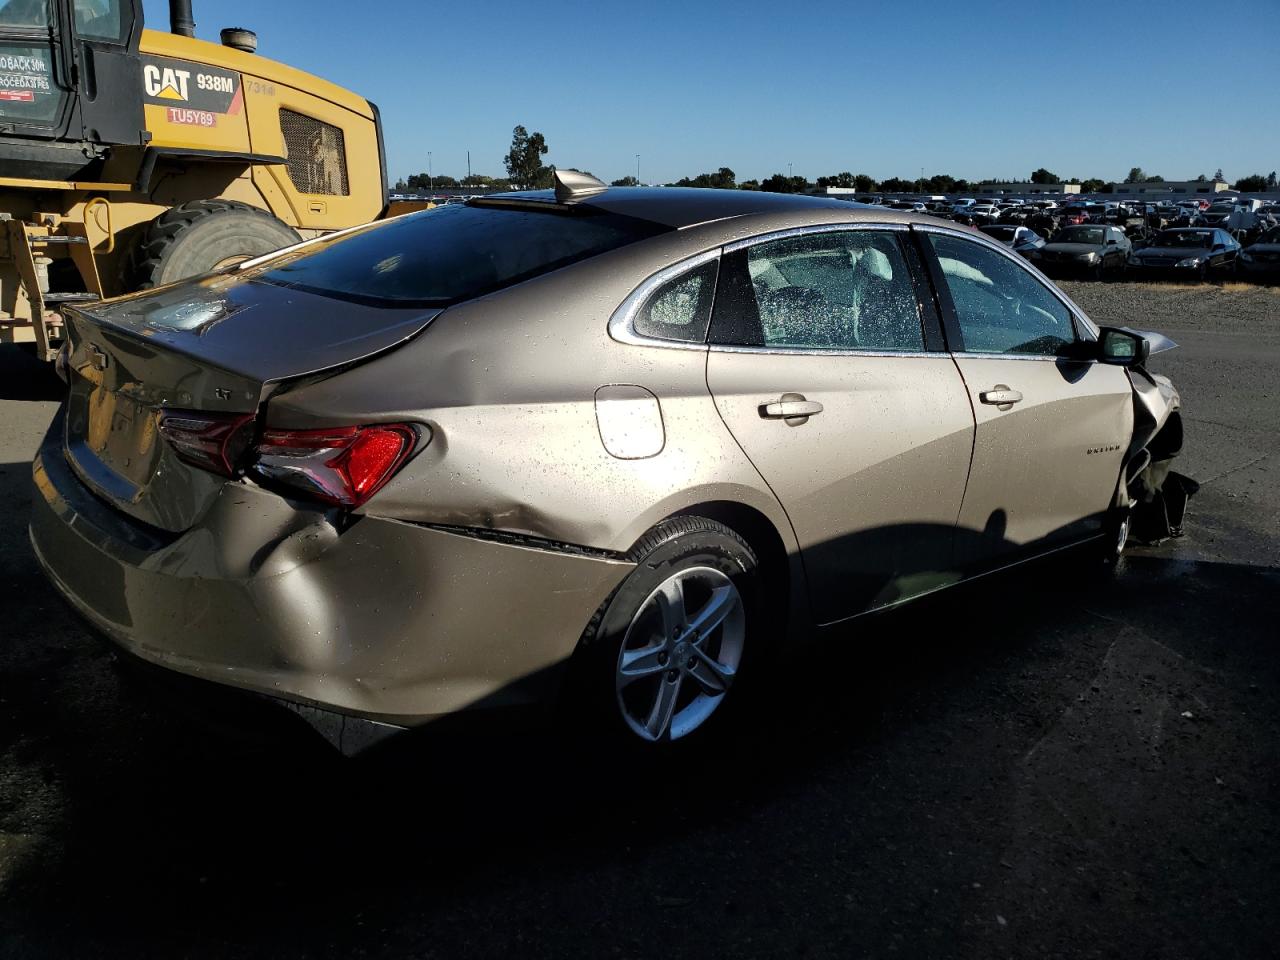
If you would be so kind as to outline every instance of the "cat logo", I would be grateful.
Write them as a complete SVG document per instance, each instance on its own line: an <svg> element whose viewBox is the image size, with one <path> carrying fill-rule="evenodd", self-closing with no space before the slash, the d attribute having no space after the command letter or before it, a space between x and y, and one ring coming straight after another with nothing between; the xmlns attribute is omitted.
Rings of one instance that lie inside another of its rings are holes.
<svg viewBox="0 0 1280 960"><path fill-rule="evenodd" d="M156 98L186 102L189 98L189 87L190 71L158 66L153 64L146 64L143 69L144 84L147 96Z"/></svg>

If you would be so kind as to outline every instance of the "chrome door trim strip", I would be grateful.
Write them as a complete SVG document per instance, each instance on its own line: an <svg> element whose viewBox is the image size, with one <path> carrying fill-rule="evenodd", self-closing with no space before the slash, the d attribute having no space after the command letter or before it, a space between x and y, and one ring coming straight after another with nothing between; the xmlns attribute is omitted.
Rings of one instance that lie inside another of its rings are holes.
<svg viewBox="0 0 1280 960"><path fill-rule="evenodd" d="M867 350L831 349L816 348L709 344L708 349L712 352L796 356L794 355L833 357L931 358L940 359L951 357L947 352Z"/></svg>
<svg viewBox="0 0 1280 960"><path fill-rule="evenodd" d="M727 254L766 242L817 233L879 231L906 232L909 228L908 223L860 222L847 223L819 224L776 231L732 242L723 246L723 252Z"/></svg>
<svg viewBox="0 0 1280 960"><path fill-rule="evenodd" d="M1094 364L1100 362L1095 359L1076 359L1052 355L1018 354L991 352L982 352L966 351L950 353L950 356L959 359L999 359L1003 360L1067 362L1074 364Z"/></svg>

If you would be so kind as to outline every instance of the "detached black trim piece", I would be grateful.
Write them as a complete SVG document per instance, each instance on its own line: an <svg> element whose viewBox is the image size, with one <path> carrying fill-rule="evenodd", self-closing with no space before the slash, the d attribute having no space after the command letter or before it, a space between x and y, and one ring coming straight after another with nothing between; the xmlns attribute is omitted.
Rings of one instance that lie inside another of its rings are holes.
<svg viewBox="0 0 1280 960"><path fill-rule="evenodd" d="M251 165L271 165L284 164L288 161L284 156L250 153L233 153L221 151L166 147L148 147L145 152L135 185L140 192L147 192L151 186L151 182L157 162L162 158L185 159L199 159L214 162L243 163Z"/></svg>
<svg viewBox="0 0 1280 960"><path fill-rule="evenodd" d="M366 100L373 114L378 149L382 199L383 203L381 211L375 219L384 219L389 211L390 201L390 187L387 167L384 134L380 110L374 102Z"/></svg>
<svg viewBox="0 0 1280 960"><path fill-rule="evenodd" d="M527 535L485 528L408 521L413 525L471 538L557 553L621 561L627 560L625 554L620 552L590 547Z"/></svg>

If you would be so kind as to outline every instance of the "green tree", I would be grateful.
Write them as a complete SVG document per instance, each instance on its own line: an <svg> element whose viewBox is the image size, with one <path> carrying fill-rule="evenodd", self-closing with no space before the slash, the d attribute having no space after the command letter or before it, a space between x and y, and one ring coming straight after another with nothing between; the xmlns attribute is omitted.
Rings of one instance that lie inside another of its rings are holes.
<svg viewBox="0 0 1280 960"><path fill-rule="evenodd" d="M1195 182L1202 183L1209 181L1205 174L1201 173L1195 178Z"/></svg>
<svg viewBox="0 0 1280 960"><path fill-rule="evenodd" d="M805 193L812 185L802 176L793 176L789 177L780 173L777 173L761 182L760 189L767 192L788 193Z"/></svg>
<svg viewBox="0 0 1280 960"><path fill-rule="evenodd" d="M1080 181L1081 192L1085 194L1090 194L1102 191L1106 185L1106 182L1097 178L1091 178Z"/></svg>
<svg viewBox="0 0 1280 960"><path fill-rule="evenodd" d="M1226 181L1221 168L1218 168L1215 173L1213 179L1214 182L1221 182L1225 183Z"/></svg>
<svg viewBox="0 0 1280 960"><path fill-rule="evenodd" d="M846 171L834 175L817 177L816 185L820 190L829 187L847 188L851 189L855 187L855 178L852 173Z"/></svg>
<svg viewBox="0 0 1280 960"><path fill-rule="evenodd" d="M939 174L930 177L924 183L924 187L927 192L937 194L946 194L956 191L957 180L949 175L945 174Z"/></svg>
<svg viewBox="0 0 1280 960"><path fill-rule="evenodd" d="M1237 180L1234 186L1236 190L1251 192L1259 192L1267 190L1268 186L1268 178L1264 175L1259 173L1243 177Z"/></svg>
<svg viewBox="0 0 1280 960"><path fill-rule="evenodd" d="M1276 171L1272 171L1267 178L1267 188L1270 190L1275 190L1277 186L1277 175Z"/></svg>
<svg viewBox="0 0 1280 960"><path fill-rule="evenodd" d="M544 166L541 159L548 151L544 136L538 132L530 134L524 126L518 124L513 130L513 136L510 150L503 160L511 182L522 188L539 188L551 185L554 168Z"/></svg>
<svg viewBox="0 0 1280 960"><path fill-rule="evenodd" d="M620 179L612 181L610 185L617 187L629 187L638 186L639 182L635 176L628 175Z"/></svg>
<svg viewBox="0 0 1280 960"><path fill-rule="evenodd" d="M958 179L953 186L953 190L959 193L968 192L972 185L965 179Z"/></svg>
<svg viewBox="0 0 1280 960"><path fill-rule="evenodd" d="M1146 173L1139 167L1133 167L1123 182L1129 184L1146 182Z"/></svg>
<svg viewBox="0 0 1280 960"><path fill-rule="evenodd" d="M1030 182L1034 184L1050 184L1063 182L1056 174L1043 167L1032 172L1030 178Z"/></svg>
<svg viewBox="0 0 1280 960"><path fill-rule="evenodd" d="M854 176L854 188L859 191L864 192L869 192L875 190L877 186L877 182L871 176L864 174L859 174Z"/></svg>
<svg viewBox="0 0 1280 960"><path fill-rule="evenodd" d="M914 180L908 180L894 177L880 182L880 188L883 192L890 193L907 193L916 191L918 181Z"/></svg>
<svg viewBox="0 0 1280 960"><path fill-rule="evenodd" d="M683 178L676 182L675 186L726 189L735 189L737 185L735 172L726 166L713 173L702 173L692 178Z"/></svg>
<svg viewBox="0 0 1280 960"><path fill-rule="evenodd" d="M761 185L759 181L753 178L752 180L744 181L739 184L739 189L753 191L758 191L761 189Z"/></svg>
<svg viewBox="0 0 1280 960"><path fill-rule="evenodd" d="M1159 175L1150 175L1145 178L1144 183L1160 183L1164 182L1164 178Z"/></svg>

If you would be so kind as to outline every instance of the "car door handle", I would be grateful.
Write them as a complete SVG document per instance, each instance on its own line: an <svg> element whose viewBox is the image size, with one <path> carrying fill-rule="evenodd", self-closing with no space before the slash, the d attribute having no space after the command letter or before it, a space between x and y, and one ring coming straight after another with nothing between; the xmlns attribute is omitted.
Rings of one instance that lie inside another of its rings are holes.
<svg viewBox="0 0 1280 960"><path fill-rule="evenodd" d="M979 397L981 403L1000 406L1011 405L1023 400L1023 394L1002 384L997 384L992 390L980 392Z"/></svg>
<svg viewBox="0 0 1280 960"><path fill-rule="evenodd" d="M760 417L768 419L783 419L790 425L797 425L806 421L808 417L821 413L824 408L820 402L807 400L802 394L786 393L778 400L765 403L759 407Z"/></svg>

